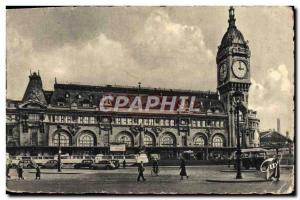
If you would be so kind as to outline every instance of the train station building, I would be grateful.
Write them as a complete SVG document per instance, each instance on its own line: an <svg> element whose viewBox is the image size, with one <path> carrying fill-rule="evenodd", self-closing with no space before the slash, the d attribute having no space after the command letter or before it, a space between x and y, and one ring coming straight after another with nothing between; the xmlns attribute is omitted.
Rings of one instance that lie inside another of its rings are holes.
<svg viewBox="0 0 300 200"><path fill-rule="evenodd" d="M58 153L58 143L62 148L62 153L67 153L71 155L96 154L109 154L111 144L126 144L126 154L138 153L142 149L148 154L159 154L161 159L176 159L185 151L193 152L196 158L200 160L221 159L236 149L236 135L237 121L233 114L234 108L233 95L236 91L241 93L244 109L240 116L240 127L241 143L244 148L259 147L259 120L256 116L256 111L248 109L248 102L251 70L250 59L251 53L247 42L237 27L233 8L229 8L228 28L222 39L216 56L217 78L217 91L200 91L144 87L140 85L136 87L109 85L102 86L94 85L66 84L55 81L53 91L43 90L42 74L35 72L29 75L29 80L27 88L21 100L15 100L7 99L6 112L7 119L6 130L7 152L13 155L27 155L38 156L53 155ZM127 109L138 95L142 108L146 106L149 96L156 97L160 100L159 104L147 109ZM119 95L127 98L129 102L121 108L115 109L116 99ZM178 101L180 97L186 99L187 105L180 108ZM110 110L100 110L101 101ZM171 109L170 103L175 98L175 107ZM161 103L164 99L167 104L162 108ZM107 95L113 98L102 101ZM193 109L189 109L191 102Z"/></svg>

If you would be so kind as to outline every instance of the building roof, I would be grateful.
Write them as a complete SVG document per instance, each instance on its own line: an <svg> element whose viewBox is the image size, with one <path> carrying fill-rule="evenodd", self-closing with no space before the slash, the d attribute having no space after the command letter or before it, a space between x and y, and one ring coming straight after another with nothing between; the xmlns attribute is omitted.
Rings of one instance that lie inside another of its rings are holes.
<svg viewBox="0 0 300 200"><path fill-rule="evenodd" d="M229 18L228 22L229 24L227 31L224 35L222 39L221 44L219 47L218 54L225 48L233 46L233 45L241 47L245 49L249 49L247 42L244 38L243 34L239 31L235 24L234 8L232 7L230 7L229 12Z"/></svg>
<svg viewBox="0 0 300 200"><path fill-rule="evenodd" d="M161 100L163 96L167 96L169 101L171 101L172 97L186 96L190 98L194 95L196 98L194 108L199 108L201 112L215 112L217 109L217 112L223 113L224 109L221 101L219 101L217 92L205 91L186 90L178 89L155 88L145 87L140 87L108 85L104 86L83 85L77 84L60 84L56 83L54 86L54 91L46 91L44 92L49 104L56 105L60 102L66 105L70 106L74 104L78 105L87 104L98 107L101 98L106 95L115 96L125 96L129 98L129 106L136 96L141 96L143 107L146 105L148 95L149 96L158 96ZM158 109L160 105L158 105L156 109ZM113 107L114 102L112 102Z"/></svg>
<svg viewBox="0 0 300 200"><path fill-rule="evenodd" d="M259 133L260 137L260 143L262 147L270 147L286 145L288 143L292 143L292 140L289 138L285 136L274 130L271 130L262 132Z"/></svg>

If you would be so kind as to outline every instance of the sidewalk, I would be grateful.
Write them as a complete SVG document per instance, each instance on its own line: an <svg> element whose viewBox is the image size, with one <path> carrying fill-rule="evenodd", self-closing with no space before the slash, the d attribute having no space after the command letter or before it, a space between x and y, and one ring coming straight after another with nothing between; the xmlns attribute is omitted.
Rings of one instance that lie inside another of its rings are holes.
<svg viewBox="0 0 300 200"><path fill-rule="evenodd" d="M242 183L261 182L268 182L270 181L265 179L265 175L259 171L258 171L254 169L245 170L241 170L242 178L243 179L236 179L236 170L234 169L226 169L220 171L223 172L219 177L214 178L206 179L207 182L211 182L230 183ZM226 173L227 172L229 173Z"/></svg>
<svg viewBox="0 0 300 200"><path fill-rule="evenodd" d="M227 178L223 177L225 178L215 179L206 179L207 182L213 182L230 183L243 183L264 182L268 182L270 181L265 179L259 178L245 178L241 179L231 178Z"/></svg>

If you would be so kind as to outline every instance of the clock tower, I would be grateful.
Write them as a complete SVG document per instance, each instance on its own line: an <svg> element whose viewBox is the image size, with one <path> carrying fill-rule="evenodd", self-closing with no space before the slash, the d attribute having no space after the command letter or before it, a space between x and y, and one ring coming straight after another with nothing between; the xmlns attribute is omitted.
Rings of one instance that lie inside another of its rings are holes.
<svg viewBox="0 0 300 200"><path fill-rule="evenodd" d="M235 147L236 141L235 136L234 119L232 111L233 109L232 95L236 92L241 92L243 99L243 104L248 108L248 93L251 82L250 81L250 50L248 46L248 42L244 38L241 32L237 28L235 22L236 21L233 7L230 7L229 12L228 28L222 39L221 44L218 48L217 57L216 56L218 79L218 85L217 89L220 96L220 99L223 104L226 111L229 117L229 125L228 129L229 133L229 137L228 146Z"/></svg>

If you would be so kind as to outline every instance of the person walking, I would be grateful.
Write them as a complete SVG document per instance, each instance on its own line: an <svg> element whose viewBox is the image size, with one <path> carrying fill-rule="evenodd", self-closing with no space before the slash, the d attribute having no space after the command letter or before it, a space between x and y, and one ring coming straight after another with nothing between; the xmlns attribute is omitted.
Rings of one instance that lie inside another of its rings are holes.
<svg viewBox="0 0 300 200"><path fill-rule="evenodd" d="M156 158L154 158L152 166L152 170L155 175L158 176L159 169L158 166L158 162ZM152 176L152 173L151 174Z"/></svg>
<svg viewBox="0 0 300 200"><path fill-rule="evenodd" d="M40 180L41 179L41 175L40 168L37 164L36 166L36 180L39 179Z"/></svg>
<svg viewBox="0 0 300 200"><path fill-rule="evenodd" d="M273 160L272 163L269 168L272 168L273 170L270 176L270 179L277 182L278 180L279 182L280 176L280 168L279 161L280 163L279 159L279 155L275 155Z"/></svg>
<svg viewBox="0 0 300 200"><path fill-rule="evenodd" d="M139 164L138 162L138 175L137 180L139 183L141 177L142 178L144 182L145 181L147 180L144 178L144 174L143 174L145 169L143 165L143 164L142 160Z"/></svg>
<svg viewBox="0 0 300 200"><path fill-rule="evenodd" d="M17 169L18 177L19 180L22 179L24 180L23 173L23 169L21 165L18 165Z"/></svg>
<svg viewBox="0 0 300 200"><path fill-rule="evenodd" d="M10 172L10 167L11 167L9 163L6 167L6 178L9 179L11 178L9 174Z"/></svg>
<svg viewBox="0 0 300 200"><path fill-rule="evenodd" d="M123 169L127 168L126 167L126 160L124 158L123 163Z"/></svg>
<svg viewBox="0 0 300 200"><path fill-rule="evenodd" d="M181 160L180 167L181 171L180 172L181 180L183 180L183 176L187 176L186 177L188 180L188 176L186 170L186 166L185 161L182 157Z"/></svg>

